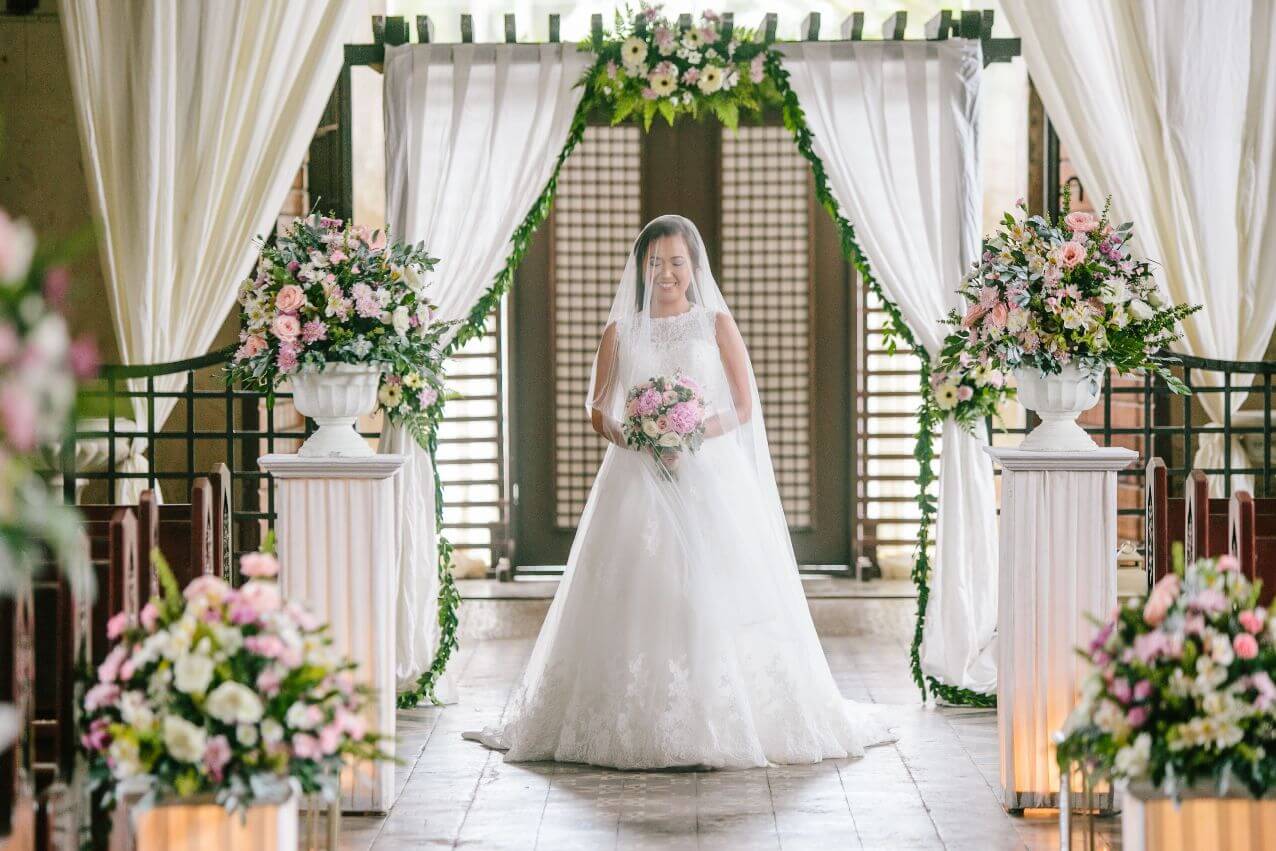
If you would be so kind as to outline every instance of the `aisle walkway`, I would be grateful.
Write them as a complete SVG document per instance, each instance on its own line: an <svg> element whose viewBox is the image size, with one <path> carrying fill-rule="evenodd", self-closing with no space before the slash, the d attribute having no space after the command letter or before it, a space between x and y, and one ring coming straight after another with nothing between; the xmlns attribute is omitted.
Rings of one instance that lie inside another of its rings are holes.
<svg viewBox="0 0 1276 851"><path fill-rule="evenodd" d="M400 713L402 792L388 818L348 817L344 821L343 849L471 848L476 849L731 849L973 849L1057 849L1057 823L1053 815L1015 819L1004 814L998 802L995 713L977 710L925 709L907 675L907 648L903 637L827 637L823 644L845 696L886 705L901 734L898 744L871 749L866 759L730 772L622 772L559 764L505 764L499 755L460 738L460 732L497 719L533 645L528 639L471 642L456 661L462 700L459 705ZM1119 849L1114 822L1107 823L1104 839Z"/></svg>

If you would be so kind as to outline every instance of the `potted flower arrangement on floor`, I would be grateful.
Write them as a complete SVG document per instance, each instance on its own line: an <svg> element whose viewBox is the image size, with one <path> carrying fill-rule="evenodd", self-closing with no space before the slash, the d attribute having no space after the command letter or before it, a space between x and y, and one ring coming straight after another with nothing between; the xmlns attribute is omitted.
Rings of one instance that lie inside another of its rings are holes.
<svg viewBox="0 0 1276 851"><path fill-rule="evenodd" d="M1004 396L1005 376L1013 372L1022 404L1039 414L1042 423L1023 440L1023 448L1043 450L1091 450L1096 445L1075 420L1097 402L1105 374L1111 368L1122 374L1152 371L1176 393L1189 391L1170 371L1166 347L1180 337L1179 322L1200 307L1166 305L1152 276L1149 262L1130 253L1131 222L1113 226L1109 220L1110 199L1101 216L1070 210L1066 193L1061 214L1054 222L1043 216L1028 216L1022 201L1015 213L1005 213L1000 229L984 239L981 257L965 277L959 291L969 306L964 313L953 311L946 320L956 328L947 338L935 372L937 405L962 414L958 419L967 425L992 412Z"/></svg>
<svg viewBox="0 0 1276 851"><path fill-rule="evenodd" d="M301 446L300 455L354 457L372 455L371 447L354 430L355 421L381 404L397 415L419 414L437 399L441 384L439 341L451 323L439 321L425 293L435 262L420 245L390 244L385 232L345 225L341 220L315 214L297 220L262 251L256 276L245 281L239 291L242 332L227 372L246 387L272 392L285 381L290 381L297 411L314 419L320 428Z"/></svg>
<svg viewBox="0 0 1276 851"><path fill-rule="evenodd" d="M337 656L326 626L296 604L283 602L275 577L280 567L272 555L254 552L241 558L241 574L249 581L235 589L215 575L200 576L181 591L162 559L158 569L164 594L149 601L136 617L120 612L108 624L108 636L116 642L83 696L81 745L87 754L91 786L105 791L105 805L117 807L112 834L127 847L164 849L182 834L185 848L297 848L298 795L319 793L332 800L343 761L391 759L364 720L367 690L355 683L353 664ZM203 838L194 845L188 835L194 830Z"/></svg>
<svg viewBox="0 0 1276 851"><path fill-rule="evenodd" d="M1215 561L1202 561L1163 577L1144 598L1137 598L1118 609L1081 653L1093 665L1078 703L1059 737L1058 757L1063 777L1078 764L1090 776L1118 782L1124 789L1123 841L1126 849L1158 848L1170 837L1176 846L1200 849L1253 847L1244 842L1260 819L1270 826L1276 819L1276 621L1258 604L1259 588L1240 573L1236 559L1227 555Z"/></svg>

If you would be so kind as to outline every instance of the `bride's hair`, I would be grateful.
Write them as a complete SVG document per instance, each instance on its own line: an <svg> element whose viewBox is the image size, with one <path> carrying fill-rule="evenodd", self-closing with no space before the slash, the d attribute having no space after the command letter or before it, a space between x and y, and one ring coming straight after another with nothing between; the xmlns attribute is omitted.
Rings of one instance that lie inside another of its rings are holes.
<svg viewBox="0 0 1276 851"><path fill-rule="evenodd" d="M687 246L692 270L700 265L699 240L694 230L686 220L678 216L666 215L653 220L641 231L634 244L637 278L636 307L641 312L645 305L646 273L646 255L652 243L664 236L681 236ZM695 301L692 292L688 290L688 300Z"/></svg>

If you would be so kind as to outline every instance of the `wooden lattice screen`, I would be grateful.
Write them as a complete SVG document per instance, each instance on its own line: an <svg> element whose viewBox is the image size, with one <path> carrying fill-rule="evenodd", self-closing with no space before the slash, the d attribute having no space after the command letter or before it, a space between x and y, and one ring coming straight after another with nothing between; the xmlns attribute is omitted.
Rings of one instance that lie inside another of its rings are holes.
<svg viewBox="0 0 1276 851"><path fill-rule="evenodd" d="M559 528L575 529L607 444L593 433L583 411L594 354L632 241L641 225L639 170L641 137L638 127L589 127L581 144L562 167L553 218L554 264L554 303L553 307L555 423L555 523Z"/></svg>
<svg viewBox="0 0 1276 851"><path fill-rule="evenodd" d="M809 165L794 146L790 132L779 126L747 126L722 133L722 263L719 282L745 339L759 385L777 482L790 528L799 529L812 525L810 398L811 382L810 296L811 292Z"/></svg>

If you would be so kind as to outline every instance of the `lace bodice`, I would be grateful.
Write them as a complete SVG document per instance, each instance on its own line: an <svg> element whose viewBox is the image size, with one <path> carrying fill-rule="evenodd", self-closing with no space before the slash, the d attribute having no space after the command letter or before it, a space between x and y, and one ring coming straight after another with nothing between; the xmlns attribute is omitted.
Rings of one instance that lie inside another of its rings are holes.
<svg viewBox="0 0 1276 851"><path fill-rule="evenodd" d="M650 340L637 340L634 327L623 328L620 355L620 372L625 390L633 385L658 375L670 375L679 371L697 380L705 389L706 401L710 406L729 405L729 393L725 383L715 333L714 312L694 303L688 312L664 317L653 317L650 323L634 322L635 327L649 329Z"/></svg>

